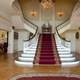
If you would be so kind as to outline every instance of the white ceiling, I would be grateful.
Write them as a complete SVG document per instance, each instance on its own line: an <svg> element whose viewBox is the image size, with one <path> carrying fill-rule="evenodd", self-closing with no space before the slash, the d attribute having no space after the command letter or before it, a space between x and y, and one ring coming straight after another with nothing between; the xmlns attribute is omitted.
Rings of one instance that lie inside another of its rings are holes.
<svg viewBox="0 0 80 80"><path fill-rule="evenodd" d="M72 11L77 0L55 0L55 3L53 3L53 8L49 9L45 9L41 7L39 0L19 0L19 2L23 11L23 15L24 13L25 18L29 19L29 20L34 22L36 24L43 23L41 24L51 22L54 27L56 23L57 24L58 24L62 22L71 16L72 12ZM31 16L30 13L34 8L35 12L36 10L38 14L36 17ZM65 14L62 16L61 17L57 15L58 12L62 12Z"/></svg>
<svg viewBox="0 0 80 80"><path fill-rule="evenodd" d="M32 21L34 23L40 26L45 23L46 25L49 21L51 24L51 25L55 26L55 24L58 24L65 20L67 18L71 16L73 8L77 0L55 0L55 3L53 4L53 8L46 10L41 7L39 0L19 0L23 10L25 17ZM16 0L0 0L0 15L2 15L9 19L9 17L11 21L12 18L10 17L17 15L15 14L19 11L17 9L17 11L13 8L12 4L13 5L12 3L15 1L18 1ZM35 17L34 17L30 15L30 10L31 12L34 8L37 12L39 14ZM65 14L61 17L58 16L57 13L58 12L60 11L63 11L64 13ZM16 25L16 21L14 24ZM19 25L17 22L18 26L19 28ZM19 21L21 22L20 19Z"/></svg>
<svg viewBox="0 0 80 80"><path fill-rule="evenodd" d="M4 13L9 15L9 16L14 14L15 12L12 7L12 4L14 0L0 0L0 12L4 12Z"/></svg>

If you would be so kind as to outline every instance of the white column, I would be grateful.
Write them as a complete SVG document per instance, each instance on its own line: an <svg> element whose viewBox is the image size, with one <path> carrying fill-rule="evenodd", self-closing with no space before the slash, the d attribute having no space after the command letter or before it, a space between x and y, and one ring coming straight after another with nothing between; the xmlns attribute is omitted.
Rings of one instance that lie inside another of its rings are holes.
<svg viewBox="0 0 80 80"><path fill-rule="evenodd" d="M13 28L10 32L9 30L9 34L8 43L8 53L13 53L14 51L14 31Z"/></svg>

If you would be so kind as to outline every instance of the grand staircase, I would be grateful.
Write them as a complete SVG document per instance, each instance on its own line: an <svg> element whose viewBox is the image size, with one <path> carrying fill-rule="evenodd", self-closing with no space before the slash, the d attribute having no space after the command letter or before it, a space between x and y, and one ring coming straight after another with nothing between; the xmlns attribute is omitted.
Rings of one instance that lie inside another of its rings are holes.
<svg viewBox="0 0 80 80"><path fill-rule="evenodd" d="M67 44L68 47L63 46L60 39L56 37L52 34L40 34L40 35L36 40L36 41L32 43L31 41L30 43L24 42L24 46L23 51L19 57L18 55L18 57L15 61L16 65L20 66L33 67L36 63L40 65L47 65L45 64L50 65L58 64L61 65L63 67L68 67L77 66L80 62L80 61L78 61L73 53L71 53L70 46L70 44ZM38 50L40 51L37 51Z"/></svg>
<svg viewBox="0 0 80 80"><path fill-rule="evenodd" d="M65 44L66 42L67 44L66 46L62 44L63 40L63 38L61 38L60 34L59 34L57 29L58 27L59 26L65 23L65 22L62 23L56 27L56 30L55 37L51 32L52 29L48 30L48 28L46 29L44 33L41 34L40 37L35 35L39 33L37 33L38 31L38 26L37 26L34 24L30 22L29 22L31 25L36 27L34 33L33 33L34 35L28 40L24 41L23 50L23 51L20 56L17 56L17 59L15 61L16 65L21 66L33 67L36 63L40 65L43 64L47 64L51 65L58 64L62 66L63 67L67 67L78 66L76 65L80 64L80 61L78 61L73 53L71 53L70 44L71 46L70 42L68 42L64 40ZM37 48L39 51L40 52L37 52ZM33 38L35 39L33 42ZM45 32L47 31L48 31L50 32ZM51 28L50 26L49 28ZM39 45L40 43L40 47Z"/></svg>
<svg viewBox="0 0 80 80"><path fill-rule="evenodd" d="M65 47L62 43L62 39L61 39L57 37L56 36L58 35L60 37L59 33L57 32L59 31L61 33L65 31L65 30L70 28L70 26L68 24L70 23L66 21L68 20L66 20L60 24L55 27L57 29L56 32L58 33L57 35L53 36L55 35L52 36L51 34L43 34L41 35L41 39L39 37L38 35L37 38L34 43L34 41L31 41L31 39L35 38L36 33L37 35L38 30L38 26L34 24L34 23L27 19L27 17L25 17L23 12L22 10L22 6L20 5L24 20L23 20L25 24L24 23L24 28L28 30L29 32L33 33L33 35L30 40L28 40L24 41L23 46L23 51L20 56L17 56L17 59L15 61L16 65L21 66L33 67L34 63L35 65L36 63L41 65L42 64L57 64L57 63L64 67L76 66L76 65L80 64L80 61L78 61L73 53L71 53L71 48L70 50L71 45L70 47L71 44L67 44ZM47 32L47 30L51 32L49 33L52 33L51 30L52 32L52 29L48 30L47 28L46 30ZM53 27L50 25L47 26L50 27L50 26ZM64 26L68 25L67 27ZM39 51L36 50L38 49ZM41 40L39 41L39 39ZM41 41L41 44L40 42ZM69 47L66 47L67 46Z"/></svg>

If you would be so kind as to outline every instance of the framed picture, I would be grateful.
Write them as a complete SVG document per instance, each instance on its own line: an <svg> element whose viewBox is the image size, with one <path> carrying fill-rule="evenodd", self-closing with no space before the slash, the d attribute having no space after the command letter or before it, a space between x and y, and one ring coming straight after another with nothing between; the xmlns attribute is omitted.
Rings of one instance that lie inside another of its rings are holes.
<svg viewBox="0 0 80 80"><path fill-rule="evenodd" d="M14 39L18 39L18 32L14 32Z"/></svg>

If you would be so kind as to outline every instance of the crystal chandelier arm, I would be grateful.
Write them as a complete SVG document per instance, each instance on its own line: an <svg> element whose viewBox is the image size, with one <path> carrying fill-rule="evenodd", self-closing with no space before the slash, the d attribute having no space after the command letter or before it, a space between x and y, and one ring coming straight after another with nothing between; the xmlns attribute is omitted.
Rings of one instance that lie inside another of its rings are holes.
<svg viewBox="0 0 80 80"><path fill-rule="evenodd" d="M47 8L46 9L54 7L53 6L54 0L39 0L43 8Z"/></svg>

